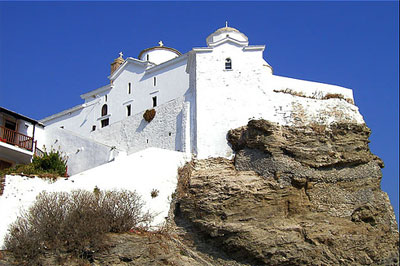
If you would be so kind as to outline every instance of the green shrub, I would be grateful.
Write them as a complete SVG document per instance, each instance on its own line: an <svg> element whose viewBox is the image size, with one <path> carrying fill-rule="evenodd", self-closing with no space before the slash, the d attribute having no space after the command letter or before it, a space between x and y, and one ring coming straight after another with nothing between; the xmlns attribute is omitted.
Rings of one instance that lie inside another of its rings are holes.
<svg viewBox="0 0 400 266"><path fill-rule="evenodd" d="M33 264L38 261L39 256L49 250L56 254L62 252L69 252L84 259L86 255L101 249L102 238L109 232L126 232L138 226L147 228L154 217L148 212L143 211L144 204L137 193L125 190L100 191L92 192L78 190L70 193L63 192L51 193L43 192L39 194L35 203L27 212L23 213L9 229L9 233L5 239L5 248L13 253L15 257L23 261L28 261Z"/></svg>
<svg viewBox="0 0 400 266"><path fill-rule="evenodd" d="M53 149L48 152L44 151L43 157L34 156L31 163L24 165L17 165L14 167L8 168L0 171L0 175L10 174L14 173L17 174L36 175L44 177L52 177L63 176L66 174L67 164L67 157L62 154L62 152Z"/></svg>
<svg viewBox="0 0 400 266"><path fill-rule="evenodd" d="M44 152L44 156L40 157L35 156L32 160L32 164L34 168L40 171L58 174L58 175L62 176L65 175L66 171L66 167L67 159L62 154L60 151L51 150L50 152Z"/></svg>

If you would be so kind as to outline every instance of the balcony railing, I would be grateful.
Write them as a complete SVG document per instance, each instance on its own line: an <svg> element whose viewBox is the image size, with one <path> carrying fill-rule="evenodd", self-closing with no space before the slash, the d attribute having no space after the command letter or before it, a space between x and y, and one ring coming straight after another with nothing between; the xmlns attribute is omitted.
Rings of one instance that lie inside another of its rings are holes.
<svg viewBox="0 0 400 266"><path fill-rule="evenodd" d="M33 138L28 136L9 129L2 126L0 126L0 141L3 142L13 145L14 145L32 152L34 144Z"/></svg>

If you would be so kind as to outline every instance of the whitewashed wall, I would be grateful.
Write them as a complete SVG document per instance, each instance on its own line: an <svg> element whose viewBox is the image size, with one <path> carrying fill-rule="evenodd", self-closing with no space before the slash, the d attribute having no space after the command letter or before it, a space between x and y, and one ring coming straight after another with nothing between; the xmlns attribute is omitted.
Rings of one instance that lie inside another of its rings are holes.
<svg viewBox="0 0 400 266"><path fill-rule="evenodd" d="M110 115L110 124L123 120L127 117L127 105L131 105L131 109L132 115L153 107L153 102L152 97L157 97L157 105L161 105L184 95L188 88L189 79L188 75L185 71L186 67L186 56L158 65L145 71L140 66L132 63L127 65L125 69L113 82L114 87L110 92L108 96L108 104ZM131 94L128 93L128 84L131 83ZM156 85L154 85L154 76L156 79Z"/></svg>
<svg viewBox="0 0 400 266"><path fill-rule="evenodd" d="M321 100L295 96L285 93L273 92L277 90L290 89L303 92L310 97L318 91L318 95L325 95L329 93L339 93L349 98L353 99L351 90L339 87L320 83L297 80L271 75L270 69L264 66L261 52L245 51L240 47L229 43L225 43L211 50L211 52L196 53L196 80L197 154L199 158L222 156L230 157L232 151L227 142L226 135L228 130L234 128L245 125L251 118L261 118L286 125L316 123L328 124L337 121L344 121L360 123L364 122L356 106L350 104L344 100L335 99ZM227 57L232 58L232 70L224 70L224 62Z"/></svg>
<svg viewBox="0 0 400 266"><path fill-rule="evenodd" d="M98 100L85 108L80 105L70 109L71 111L66 110L64 114L49 121L43 120L40 121L45 125L46 129L51 128L63 128L76 133L83 136L88 136L91 130L92 122L96 118L95 111L96 105L100 105L100 99L96 99Z"/></svg>
<svg viewBox="0 0 400 266"><path fill-rule="evenodd" d="M35 135L34 140L37 141L37 146L40 150L45 144L46 138L45 130L43 126L37 125L35 127Z"/></svg>
<svg viewBox="0 0 400 266"><path fill-rule="evenodd" d="M58 150L68 157L68 174L73 175L111 161L118 155L118 150L114 149L110 146L105 145L96 141L82 137L69 130L57 128L46 128L46 134L45 145L47 150L53 149Z"/></svg>
<svg viewBox="0 0 400 266"><path fill-rule="evenodd" d="M62 112L62 115L51 119L45 119L41 121L49 128L62 128L67 129L85 137L90 136L95 125L96 130L101 129L101 120L108 118L110 125L123 120L127 117L127 106L131 105L131 115L153 107L153 97L157 96L157 105L161 105L172 100L183 96L189 88L189 76L186 72L186 67L187 55L180 57L161 64L145 71L144 66L140 64L128 63L125 67L113 82L112 88L96 94L85 99L85 103L83 104ZM107 115L102 117L101 110L106 103L108 111ZM131 94L128 90L129 82L131 85ZM157 80L154 86L154 76Z"/></svg>
<svg viewBox="0 0 400 266"><path fill-rule="evenodd" d="M156 112L155 118L149 123L145 121L143 117L144 111L140 112L114 124L91 133L90 137L94 140L104 143L110 146L115 146L119 149L125 151L129 154L150 147L154 147L179 151L184 151L189 137L185 132L187 132L186 126L188 117L189 103L184 103L184 97L178 98L155 108Z"/></svg>

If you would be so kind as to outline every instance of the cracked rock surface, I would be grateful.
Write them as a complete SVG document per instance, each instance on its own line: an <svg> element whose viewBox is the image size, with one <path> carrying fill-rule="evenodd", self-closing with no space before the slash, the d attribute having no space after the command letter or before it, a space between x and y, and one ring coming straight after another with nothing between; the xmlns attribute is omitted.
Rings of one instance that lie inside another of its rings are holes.
<svg viewBox="0 0 400 266"><path fill-rule="evenodd" d="M235 161L219 158L193 161L181 170L178 192L178 200L175 220L179 223L184 221L193 227L217 249L222 250L239 263L253 265L399 265L399 236L394 213L387 195L380 187L382 161L370 152L368 145L369 130L365 125L349 124L334 124L330 128L309 126L295 127L280 126L264 120L252 120L247 126L232 130L228 134L228 139L236 151Z"/></svg>

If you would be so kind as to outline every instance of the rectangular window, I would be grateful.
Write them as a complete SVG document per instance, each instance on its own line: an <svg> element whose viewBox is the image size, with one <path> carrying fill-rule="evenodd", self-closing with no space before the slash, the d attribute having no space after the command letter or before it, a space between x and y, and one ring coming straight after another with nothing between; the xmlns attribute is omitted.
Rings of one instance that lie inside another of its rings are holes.
<svg viewBox="0 0 400 266"><path fill-rule="evenodd" d="M155 76L153 79L153 86L156 86L157 83L156 78Z"/></svg>
<svg viewBox="0 0 400 266"><path fill-rule="evenodd" d="M157 96L153 96L155 97L152 97L153 103L153 107L156 107L157 105Z"/></svg>
<svg viewBox="0 0 400 266"><path fill-rule="evenodd" d="M16 131L17 125L16 127L16 123L8 120L5 120L5 128L15 131Z"/></svg>
<svg viewBox="0 0 400 266"><path fill-rule="evenodd" d="M93 125L92 127L92 131L95 131L96 129L96 125Z"/></svg>
<svg viewBox="0 0 400 266"><path fill-rule="evenodd" d="M101 126L102 128L108 126L109 124L109 119L108 118L106 119L101 120Z"/></svg>
<svg viewBox="0 0 400 266"><path fill-rule="evenodd" d="M131 94L131 83L128 83L128 94Z"/></svg>
<svg viewBox="0 0 400 266"><path fill-rule="evenodd" d="M127 105L126 107L127 111L127 116L131 116L131 105Z"/></svg>

